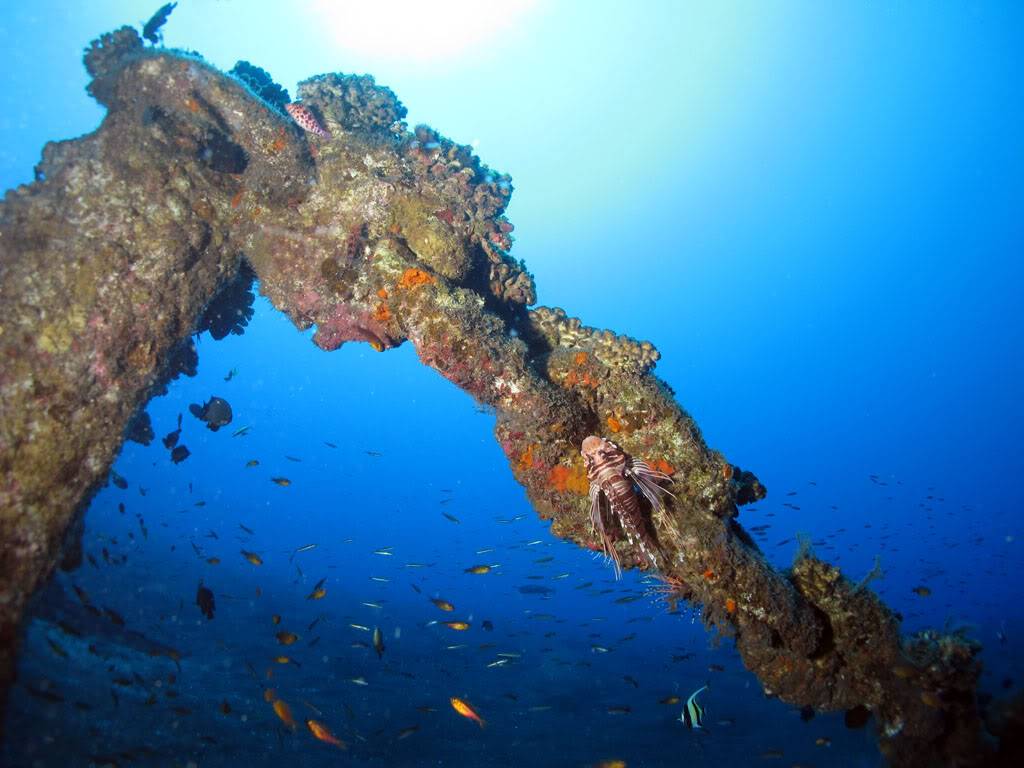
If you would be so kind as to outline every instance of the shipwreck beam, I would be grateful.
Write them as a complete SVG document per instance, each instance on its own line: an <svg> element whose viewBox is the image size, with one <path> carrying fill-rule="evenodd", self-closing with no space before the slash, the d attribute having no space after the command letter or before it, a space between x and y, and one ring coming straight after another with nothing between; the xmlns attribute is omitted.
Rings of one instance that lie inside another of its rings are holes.
<svg viewBox="0 0 1024 768"><path fill-rule="evenodd" d="M298 96L332 138L302 133L284 112L280 89L248 64L241 79L223 74L195 57L150 49L127 27L97 40L86 53L92 93L109 111L99 130L80 139L46 145L35 183L8 192L0 211L0 686L11 683L19 624L27 599L60 561L65 533L106 478L134 416L173 371L176 350L195 332L204 309L246 261L259 277L261 291L301 329L315 326L314 343L329 351L348 341L365 341L382 351L410 340L423 362L497 411L496 435L517 478L555 534L595 549L580 444L588 434L604 435L673 477L675 500L650 522L666 564L661 574L670 596L701 603L707 623L735 640L745 663L769 692L795 705L875 715L883 751L895 765L980 764L987 753L975 693L979 648L961 637L928 632L902 638L896 618L865 585L853 585L836 569L804 550L787 573L774 570L736 520L737 506L765 496L758 480L706 446L695 423L651 370L659 355L651 345L586 326L557 309L535 308L532 277L509 253L511 225L502 215L512 190L509 178L484 166L470 151L422 125L409 132L399 100L368 78L325 74L301 84ZM628 567L642 562L621 541L618 554Z"/></svg>

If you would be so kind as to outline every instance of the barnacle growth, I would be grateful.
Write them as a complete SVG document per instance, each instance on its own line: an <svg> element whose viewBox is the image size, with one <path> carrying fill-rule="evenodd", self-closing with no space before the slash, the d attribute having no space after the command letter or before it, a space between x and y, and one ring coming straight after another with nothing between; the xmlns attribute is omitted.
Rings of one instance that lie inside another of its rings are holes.
<svg viewBox="0 0 1024 768"><path fill-rule="evenodd" d="M282 110L283 94L260 69L245 64L228 77L196 57L144 46L134 29L124 28L98 38L85 54L92 95L108 109L101 126L89 136L45 146L35 182L6 193L0 215L0 534L0 689L10 683L19 622L27 600L55 566L77 513L105 478L135 415L173 370L195 369L187 338L202 323L222 334L237 330L243 316L226 314L211 302L222 288L243 299L249 282L234 282L245 257L264 295L300 329L316 327L314 342L326 351L357 340L384 351L410 340L422 361L496 411L496 437L539 514L551 520L554 534L595 548L580 444L587 435L604 436L670 479L673 499L653 512L650 529L660 551L659 574L674 597L703 603L708 619L734 638L747 666L772 693L795 705L874 712L885 752L896 765L979 764L988 753L974 691L979 672L978 647L954 634L928 633L902 638L897 619L869 588L852 585L837 569L805 552L786 574L772 569L736 520L739 505L765 496L758 479L707 447L696 424L652 371L659 355L651 344L590 327L554 308L526 309L536 300L533 280L523 263L510 256L512 226L503 215L513 188L507 176L487 168L471 151L424 125L409 131L399 99L367 77L325 74L300 84L297 99L325 121L332 139L299 132ZM614 542L622 567L651 566L628 542Z"/></svg>

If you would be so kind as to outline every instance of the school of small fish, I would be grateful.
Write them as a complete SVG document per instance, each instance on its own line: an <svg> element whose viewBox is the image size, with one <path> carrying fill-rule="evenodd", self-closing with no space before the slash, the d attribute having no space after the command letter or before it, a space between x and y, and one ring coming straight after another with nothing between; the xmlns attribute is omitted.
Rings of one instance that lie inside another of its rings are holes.
<svg viewBox="0 0 1024 768"><path fill-rule="evenodd" d="M99 603L80 577L63 578L74 598L67 613L44 636L49 664L84 664L82 651L108 665L110 689L103 695L114 710L163 708L166 717L199 725L204 717L244 718L281 738L305 738L326 748L368 754L428 738L445 712L478 727L461 731L461 738L504 738L522 717L558 716L557 690L521 689L526 673L537 665L585 670L600 677L603 668L620 670L592 691L595 714L641 722L673 720L694 738L710 739L738 723L729 700L706 676L743 675L737 667L712 662L694 669L697 652L680 647L662 662L669 673L655 677L621 664L642 627L666 612L652 586L624 587L616 578L579 578L550 539L500 536L498 545L478 540L482 523L466 508L457 515L439 509L437 535L457 536L463 559L455 563L392 543L357 546L355 539L293 530L264 536L265 523L242 517L219 525L204 511L220 502L196 497L191 481L175 515L203 515L203 522L174 541L170 522L161 521L154 537L141 514L129 515L130 495L123 495L113 521L125 521L117 534L97 533L85 555L92 572L125 568L144 543L162 542L199 577L193 597L185 593L155 614L120 595L117 582L109 582ZM641 504L658 507L671 479L627 455L612 442L589 437L583 453L591 472L594 527L606 555L619 565L612 527L623 530L636 555L657 568L661 552L641 527ZM218 633L217 645L234 668L248 670L229 693L220 693L205 706L193 694L182 704L184 681L195 673L195 659L173 647L174 631L163 631L198 616L198 630ZM259 475L292 494L308 485L310 456L283 454L238 461L239 471ZM542 610L567 591L599 600L604 610L579 625L591 629L581 649L560 645L566 622L557 612ZM158 677L132 669L83 622L95 622L174 670ZM61 690L49 680L29 678L21 684L28 696L49 706L69 702L84 713L102 705L83 691ZM213 397L189 409L209 432L229 423L232 411L224 398ZM385 721L368 720L360 712L359 695L378 701L387 692L403 701ZM247 629L245 641L262 649L239 657L222 629L249 617L263 629ZM929 567L906 590L920 598L931 597L943 572ZM521 604L522 618L514 625L501 625L493 599ZM356 694L347 701L318 694L318 683L334 678ZM112 470L113 492L146 496L149 491ZM174 452L188 427L179 415L163 446ZM846 728L862 728L870 721L870 711L857 709L843 715ZM832 746L837 733L812 732L808 745L819 750ZM942 691L923 688L919 696L926 706L942 711ZM410 648L430 648L431 670L406 657ZM920 670L903 661L892 672L904 681L921 679ZM142 743L119 757L117 763L145 758L153 747ZM526 519L526 515L492 517L493 532ZM780 746L766 744L757 759L774 760L786 754ZM748 527L754 539L765 544L771 522ZM626 766L626 760L595 755L590 765ZM452 489L442 489L438 504L461 506ZM295 480L262 467L283 468L282 461L294 464ZM810 543L829 550L841 530ZM787 494L781 508L798 511L795 489ZM744 512L770 518L777 512L753 507ZM813 708L798 711L803 723L816 719ZM247 426L228 437L244 437L258 427ZM386 459L382 452L366 450L369 460ZM327 449L343 451L336 442L321 441ZM625 633L616 620L638 625ZM229 579L221 572L232 562L236 564ZM870 482L885 488L884 480L872 475ZM225 382L239 377L233 368Z"/></svg>

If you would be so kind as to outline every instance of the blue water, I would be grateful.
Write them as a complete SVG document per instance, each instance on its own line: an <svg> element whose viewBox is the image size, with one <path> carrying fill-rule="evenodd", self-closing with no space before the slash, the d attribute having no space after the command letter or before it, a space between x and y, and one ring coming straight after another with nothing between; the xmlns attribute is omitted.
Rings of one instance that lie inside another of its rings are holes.
<svg viewBox="0 0 1024 768"><path fill-rule="evenodd" d="M194 49L225 70L240 58L261 65L287 87L319 71L370 72L410 107L409 123L428 122L514 178L515 249L537 278L539 302L656 344L663 356L656 370L697 420L708 443L766 483L768 498L740 514L774 564L789 565L799 531L856 580L880 557L885 577L871 585L904 619L904 630L963 625L984 644L982 690L998 695L1019 692L1024 632L1020 574L1024 560L1017 485L1024 472L1021 408L1024 162L1024 11L1013 5L818 8L809 4L635 4L596 11L590 2L511 4L492 25L485 10L410 3L392 17L423 29L403 50L382 39L369 50L335 31L313 4L181 1L165 28L166 45ZM324 354L261 298L244 336L198 338L199 372L147 406L159 439L148 447L127 443L114 468L129 484L100 491L87 513L84 543L97 563L56 577L28 626L2 757L12 765L141 765L336 764L336 749L284 728L262 694L270 686L299 719L316 717L350 745L344 760L375 765L589 765L612 757L636 766L759 764L878 765L872 733L843 728L841 712L802 722L796 710L764 696L727 641L716 642L686 605L673 614L634 571L616 583L609 567L550 535L526 502L491 434L495 418L420 363L409 345L382 355L358 343ZM80 50L101 31L146 20L159 3L93 2L87 6L42 0L0 9L0 189L28 182L43 143L92 131L103 114L85 95ZM124 617L125 628L82 617L83 638L71 637L47 619L46 604L76 603L72 584ZM706 682L707 732L689 732L662 698L687 694ZM187 411L215 394L232 403L233 424L213 434ZM190 458L173 466L159 442L181 414ZM450 710L450 696L468 699L488 722L483 731ZM200 579L216 594L216 618L207 621L194 603ZM465 49L448 50L446 29L468 39L498 30ZM351 625L382 628L383 658L369 648L370 633ZM292 647L274 640L283 629L302 636ZM496 566L485 576L464 573L481 562ZM456 611L440 612L428 599L450 600ZM429 622L470 621L465 632ZM326 597L306 599L321 578ZM181 655L148 655L154 644ZM282 652L301 665L272 662Z"/></svg>

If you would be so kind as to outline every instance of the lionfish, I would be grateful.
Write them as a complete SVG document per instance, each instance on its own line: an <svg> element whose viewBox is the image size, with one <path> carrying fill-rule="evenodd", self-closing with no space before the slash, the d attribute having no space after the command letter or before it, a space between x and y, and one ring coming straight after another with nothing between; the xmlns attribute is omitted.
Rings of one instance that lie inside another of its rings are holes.
<svg viewBox="0 0 1024 768"><path fill-rule="evenodd" d="M602 494L607 500L611 514L619 524L630 544L637 547L654 569L659 567L657 546L646 528L636 489L649 501L654 509L663 510L663 494L674 495L657 483L672 481L667 474L653 469L645 462L629 455L613 442L599 436L589 436L582 443L581 451L590 484L591 520L595 532L599 535L604 554L613 561L617 579L621 573L621 563L612 539L605 527L601 502Z"/></svg>
<svg viewBox="0 0 1024 768"><path fill-rule="evenodd" d="M302 104L292 102L285 105L287 112L298 125L306 131L313 133L327 139L331 139L331 134L319 121L312 111Z"/></svg>

